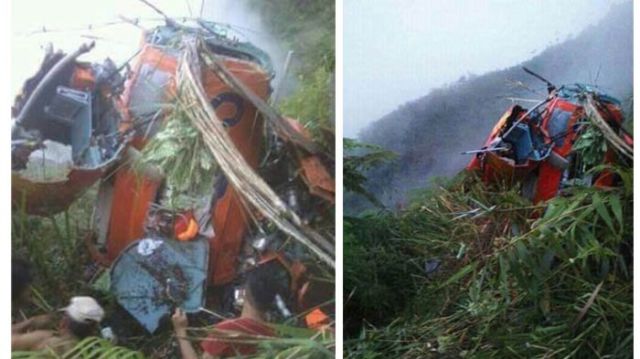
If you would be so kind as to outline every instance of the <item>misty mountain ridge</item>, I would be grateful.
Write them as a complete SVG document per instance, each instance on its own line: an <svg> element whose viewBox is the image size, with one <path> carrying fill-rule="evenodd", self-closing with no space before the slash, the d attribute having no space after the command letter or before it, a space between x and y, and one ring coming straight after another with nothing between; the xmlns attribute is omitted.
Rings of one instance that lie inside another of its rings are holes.
<svg viewBox="0 0 640 359"><path fill-rule="evenodd" d="M607 15L598 23L587 28L575 37L549 47L529 60L515 66L477 76L466 76L454 83L432 91L425 96L406 103L370 125L360 133L359 141L375 144L398 153L398 158L394 163L377 168L368 173L368 189L384 203L391 206L405 201L410 190L427 187L433 177L455 175L472 159L469 155L461 155L461 151L479 149L495 123L508 107L516 103L526 108L533 104L509 98L541 100L546 96L546 84L522 71L522 66L526 66L557 85L576 83L592 84L622 101L625 109L629 107L633 93L633 6L632 1L613 6ZM347 207L362 207L360 201L353 198L347 200ZM500 56L500 49L496 47L496 56Z"/></svg>

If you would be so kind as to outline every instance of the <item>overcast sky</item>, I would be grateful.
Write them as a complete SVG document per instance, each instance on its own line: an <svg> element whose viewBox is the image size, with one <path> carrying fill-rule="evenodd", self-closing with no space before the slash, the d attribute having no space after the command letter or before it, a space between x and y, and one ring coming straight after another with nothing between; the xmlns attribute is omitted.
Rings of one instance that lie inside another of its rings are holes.
<svg viewBox="0 0 640 359"><path fill-rule="evenodd" d="M159 15L138 0L101 0L97 1L77 0L22 0L11 2L11 97L17 93L25 80L36 72L44 55L42 47L51 41L56 49L60 48L68 52L76 50L80 44L96 39L96 48L79 59L100 62L106 57L110 57L118 63L125 61L137 51L141 38L141 30L130 24L122 23L118 16L122 15L128 18L158 19ZM259 16L247 10L246 0L204 0L203 18L234 25L239 35L252 42L270 54L277 72L283 66L285 51L281 49L272 36L265 29ZM151 0L151 2L171 17L186 17L200 15L201 0ZM148 28L161 23L157 20L144 22L144 26ZM121 22L115 25L106 25L112 22ZM92 29L88 29L88 25L92 25ZM42 32L43 26L47 32Z"/></svg>
<svg viewBox="0 0 640 359"><path fill-rule="evenodd" d="M583 28L600 20L609 9L611 0L562 0L513 1L501 0L480 1L474 0L375 0L344 0L344 136L355 137L362 128L397 108L401 104L427 94L430 90L455 81L465 74L481 74L515 65L534 56L548 46L578 34Z"/></svg>

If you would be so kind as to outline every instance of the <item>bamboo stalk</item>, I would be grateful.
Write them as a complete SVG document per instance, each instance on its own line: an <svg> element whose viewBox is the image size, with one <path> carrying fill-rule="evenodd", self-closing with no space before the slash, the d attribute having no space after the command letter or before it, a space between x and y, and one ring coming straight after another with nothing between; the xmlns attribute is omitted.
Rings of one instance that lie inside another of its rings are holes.
<svg viewBox="0 0 640 359"><path fill-rule="evenodd" d="M597 109L596 103L592 96L593 95L588 95L586 103L584 105L586 113L591 122L601 130L606 140L623 155L633 160L633 149L622 140L613 130L602 117Z"/></svg>
<svg viewBox="0 0 640 359"><path fill-rule="evenodd" d="M201 133L206 144L229 181L243 198L275 224L284 232L308 248L320 259L331 267L335 267L333 245L326 239L303 223L296 213L290 209L286 205L260 176L248 165L231 140L227 132L206 97L201 81L201 75L200 60L198 56L199 46L192 40L185 42L184 53L181 59L177 74L177 78L180 90L178 100L184 108L187 115L194 125Z"/></svg>

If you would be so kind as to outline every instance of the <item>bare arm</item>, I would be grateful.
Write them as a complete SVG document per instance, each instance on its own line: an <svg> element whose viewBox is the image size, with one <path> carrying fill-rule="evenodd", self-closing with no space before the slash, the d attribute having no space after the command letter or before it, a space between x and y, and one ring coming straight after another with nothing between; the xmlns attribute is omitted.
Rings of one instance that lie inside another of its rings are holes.
<svg viewBox="0 0 640 359"><path fill-rule="evenodd" d="M46 327L51 322L52 318L52 314L45 314L32 317L20 322L12 325L12 334L23 333L31 329L41 329Z"/></svg>
<svg viewBox="0 0 640 359"><path fill-rule="evenodd" d="M17 334L22 333L28 330L31 326L31 320L30 318L15 324L12 324L11 330L13 334Z"/></svg>
<svg viewBox="0 0 640 359"><path fill-rule="evenodd" d="M198 359L198 356L191 342L187 337L188 320L185 313L179 308L176 308L174 315L172 316L172 320L174 328L181 354L182 359ZM217 359L204 352L203 359Z"/></svg>
<svg viewBox="0 0 640 359"><path fill-rule="evenodd" d="M198 359L197 353L196 353L190 340L185 336L187 335L186 330L176 330L176 334L181 353L182 359Z"/></svg>
<svg viewBox="0 0 640 359"><path fill-rule="evenodd" d="M31 350L35 349L43 342L53 337L54 335L53 331L43 330L37 330L28 333L22 334L16 333L12 333L11 344L12 351Z"/></svg>

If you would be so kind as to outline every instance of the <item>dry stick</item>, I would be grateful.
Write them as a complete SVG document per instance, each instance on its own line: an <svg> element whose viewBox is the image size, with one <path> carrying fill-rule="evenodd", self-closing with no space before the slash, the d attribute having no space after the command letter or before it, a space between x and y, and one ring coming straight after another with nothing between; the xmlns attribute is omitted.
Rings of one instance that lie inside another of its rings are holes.
<svg viewBox="0 0 640 359"><path fill-rule="evenodd" d="M244 163L249 171L253 171L246 164L241 156L232 157L236 150L234 146L225 154L221 154L221 156L231 160L228 168L223 167L221 162L222 160L215 155L222 152L220 141L213 135L205 132L216 132L205 122L213 122L210 118L216 119L205 112L198 112L198 107L202 105L191 103L189 112L191 120L198 119L206 123L195 126L202 132L205 140L230 181L242 196L254 206L256 207L286 232L300 240L299 235L292 233L296 228L291 229L283 228L287 226L287 223L277 223L280 221L285 221L287 216L293 220L295 225L299 226L302 232L306 232L307 235L312 238L328 252L333 254L333 247L323 238L310 230L303 227L301 222L294 213L287 209L283 202L273 192L274 198L270 198L270 189L265 183L263 188L256 186L257 181L263 181L253 173L242 173L244 169L240 169L237 167L240 161ZM227 171L229 170L239 170L239 175L233 178ZM192 97L193 93L187 93L185 97Z"/></svg>
<svg viewBox="0 0 640 359"><path fill-rule="evenodd" d="M593 304L604 282L600 282L592 293L582 309L580 310L579 314L575 320L572 325L572 330L575 330L577 326L586 314L589 309Z"/></svg>
<svg viewBox="0 0 640 359"><path fill-rule="evenodd" d="M185 0L190 16L193 17L193 13L191 7L190 2L189 0Z"/></svg>
<svg viewBox="0 0 640 359"><path fill-rule="evenodd" d="M181 86L181 92L178 98L185 107L187 115L201 133L208 147L228 179L243 197L283 231L307 247L324 262L335 268L333 245L319 234L304 225L300 219L254 171L246 162L237 149L204 94L204 90L200 81L201 70L199 64L198 49L193 41L185 42L185 51L180 63L177 75L178 82Z"/></svg>
<svg viewBox="0 0 640 359"><path fill-rule="evenodd" d="M177 23L173 19L168 16L161 10L157 7L148 1L146 0L138 0L149 7L165 19L166 23L171 26L177 27Z"/></svg>
<svg viewBox="0 0 640 359"><path fill-rule="evenodd" d="M147 30L139 24L139 18L130 18L126 17L123 15L118 15L118 19L119 18L124 22L128 24L132 25L144 31L145 30Z"/></svg>
<svg viewBox="0 0 640 359"><path fill-rule="evenodd" d="M612 145L622 154L632 160L633 160L633 149L622 140L613 130L602 117L596 107L595 101L591 95L589 95L584 106L586 111L586 113L592 123L600 129L608 142Z"/></svg>

